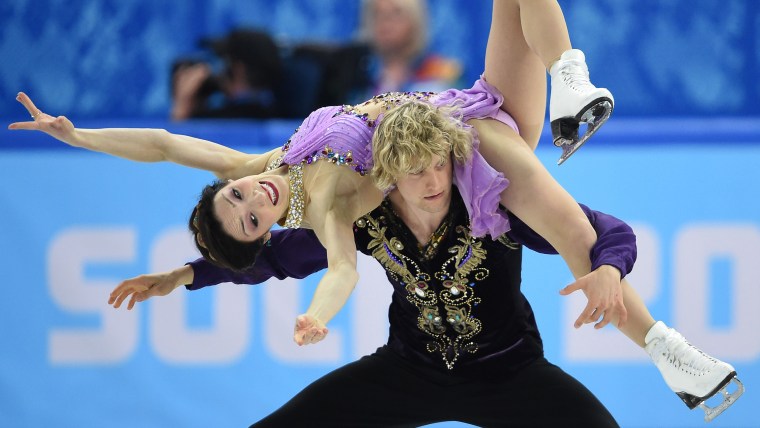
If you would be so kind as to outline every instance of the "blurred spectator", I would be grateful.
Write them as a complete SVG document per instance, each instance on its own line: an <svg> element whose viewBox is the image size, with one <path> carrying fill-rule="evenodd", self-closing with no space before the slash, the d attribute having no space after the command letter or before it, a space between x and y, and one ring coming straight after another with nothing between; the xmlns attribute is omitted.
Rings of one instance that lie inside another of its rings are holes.
<svg viewBox="0 0 760 428"><path fill-rule="evenodd" d="M302 118L322 106L360 103L379 93L395 91L440 91L461 85L462 67L460 61L428 52L427 0L363 0L359 33L357 42L340 45L308 42L288 47L278 46L268 34L259 31L239 29L222 38L202 43L224 60L225 71L215 76L210 65L203 61L178 61L173 68L173 119L233 117L266 118Z"/></svg>
<svg viewBox="0 0 760 428"><path fill-rule="evenodd" d="M268 118L280 116L275 97L276 88L279 84L282 71L282 65L278 47L267 33L251 29L237 29L220 38L202 40L201 45L209 49L223 62L222 72L214 73L211 62L195 60L178 60L172 68L172 119L179 121L191 118Z"/></svg>
<svg viewBox="0 0 760 428"><path fill-rule="evenodd" d="M425 0L363 0L361 15L361 27L359 33L359 43L343 47L337 52L326 73L322 96L350 104L361 102L379 93L394 91L439 91L459 86L462 73L461 63L454 59L446 58L428 51L427 4Z"/></svg>
<svg viewBox="0 0 760 428"><path fill-rule="evenodd" d="M440 91L461 85L462 67L459 61L428 52L427 5L426 0L363 0L358 42L339 46L320 44L303 44L293 49L287 60L311 66L296 68L301 71L307 70L308 79L320 81L315 93L312 87L302 82L300 90L302 107L293 107L303 111L307 104L314 104L314 108L306 109L306 113L319 106L361 103L379 93L394 91Z"/></svg>
<svg viewBox="0 0 760 428"><path fill-rule="evenodd" d="M374 86L372 90L375 94L393 91L440 91L456 86L462 73L461 64L456 60L433 54L428 51L427 5L425 0L365 0L362 9L362 25L360 37L373 47L373 53L369 58L368 69Z"/></svg>

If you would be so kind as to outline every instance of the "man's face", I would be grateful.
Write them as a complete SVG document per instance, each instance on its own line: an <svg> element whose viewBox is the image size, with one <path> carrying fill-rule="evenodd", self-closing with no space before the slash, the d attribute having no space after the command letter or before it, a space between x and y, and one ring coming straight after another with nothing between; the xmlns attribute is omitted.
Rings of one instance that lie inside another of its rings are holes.
<svg viewBox="0 0 760 428"><path fill-rule="evenodd" d="M410 207L431 213L437 213L448 210L451 198L451 189L453 184L452 171L452 165L448 158L443 158L434 155L430 165L424 168L405 175L398 178L396 184L397 189L405 201Z"/></svg>

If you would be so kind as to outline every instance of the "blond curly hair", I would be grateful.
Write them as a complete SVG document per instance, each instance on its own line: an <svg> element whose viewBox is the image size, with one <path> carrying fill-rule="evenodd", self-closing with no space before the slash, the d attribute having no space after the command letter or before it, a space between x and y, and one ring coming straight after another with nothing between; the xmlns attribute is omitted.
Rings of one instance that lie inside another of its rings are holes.
<svg viewBox="0 0 760 428"><path fill-rule="evenodd" d="M417 173L428 167L436 155L444 159L452 158L455 163L464 163L471 157L473 135L460 119L456 107L437 107L431 104L419 101L410 101L389 110L377 127L372 140L373 158L374 166L370 174L378 188L385 190L391 188L402 175Z"/></svg>

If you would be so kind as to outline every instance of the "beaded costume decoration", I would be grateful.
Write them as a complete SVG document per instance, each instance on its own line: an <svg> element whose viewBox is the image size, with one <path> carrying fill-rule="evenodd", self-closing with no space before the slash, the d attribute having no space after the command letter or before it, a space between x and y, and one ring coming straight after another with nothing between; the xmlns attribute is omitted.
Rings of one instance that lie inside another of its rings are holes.
<svg viewBox="0 0 760 428"><path fill-rule="evenodd" d="M451 255L432 276L425 272L412 257L406 255L404 251L409 251L398 237L392 235L386 225L388 217L394 215L389 205L384 201L385 215L374 217L368 214L356 222L357 227L366 228L372 239L368 245L373 257L381 263L390 275L395 276L407 291L406 299L420 310L417 322L418 328L433 339L425 346L429 353L439 353L446 367L451 371L462 352L473 353L478 352L478 344L470 340L482 331L482 322L472 315L472 309L480 303L480 298L475 296L474 285L488 277L489 270L480 266L485 259L486 253L480 241L470 235L468 227L455 226L458 245L452 245L447 250Z"/></svg>
<svg viewBox="0 0 760 428"><path fill-rule="evenodd" d="M518 131L514 120L500 108L504 97L483 79L479 79L471 88L464 90L452 89L437 93L427 92L401 92L381 94L359 105L329 106L318 109L310 113L282 148L282 163L292 165L306 161L307 165L319 160L326 160L338 165L346 166L363 176L373 168L372 138L376 128L382 121L384 113L394 107L409 102L426 102L436 106L452 108L451 118L465 124L472 119L496 119ZM467 210L471 215L471 230L474 236L500 236L510 229L508 220L497 212L499 197L508 184L504 176L489 165L475 148L470 162L454 165L454 180L468 189L481 189L476 192L464 192L462 196ZM473 142L477 144L477 135L473 134Z"/></svg>
<svg viewBox="0 0 760 428"><path fill-rule="evenodd" d="M289 166L288 172L290 193L289 204L288 211L284 227L289 228L299 228L302 222L305 205L304 200L303 169L305 162Z"/></svg>
<svg viewBox="0 0 760 428"><path fill-rule="evenodd" d="M325 138L319 146L310 148L294 159L288 159L288 153L298 145L302 137L299 133L311 132L307 126L297 128L292 136L282 147L282 154L268 165L267 170L271 170L279 167L287 160L289 164L288 174L290 183L290 203L284 227L291 228L297 228L301 226L305 207L304 198L303 167L320 160L328 161L336 165L349 167L362 176L366 175L371 165L371 154L367 153L359 158L353 154L352 150L346 144L345 135L340 132L341 127L346 126L346 122L341 122L345 116L356 118L362 124L363 132L355 135L350 140L354 145L358 140L362 146L370 143L372 134L379 119L370 119L368 113L360 113L358 106L343 105L339 107L330 115L330 119L336 119L334 123L323 130ZM431 92L397 92L378 95L369 100L361 105L380 104L386 110L410 100L427 100L435 94Z"/></svg>
<svg viewBox="0 0 760 428"><path fill-rule="evenodd" d="M304 161L294 165L289 165L288 170L288 177L290 194L288 210L285 222L283 226L287 228L300 228L303 218L303 214L305 206L304 201L303 172ZM282 166L283 153L268 164L265 171L271 171Z"/></svg>

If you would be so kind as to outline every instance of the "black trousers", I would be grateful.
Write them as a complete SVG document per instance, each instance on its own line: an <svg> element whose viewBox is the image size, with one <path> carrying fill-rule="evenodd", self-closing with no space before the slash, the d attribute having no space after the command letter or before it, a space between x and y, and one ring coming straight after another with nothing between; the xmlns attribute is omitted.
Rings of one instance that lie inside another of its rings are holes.
<svg viewBox="0 0 760 428"><path fill-rule="evenodd" d="M586 387L558 367L541 358L512 373L486 377L469 377L455 376L427 367L422 368L402 358L386 347L382 347L375 353L333 371L308 386L275 412L251 426L284 428L309 427L384 427L415 427L443 421L459 421L483 427L619 427L612 415Z"/></svg>

